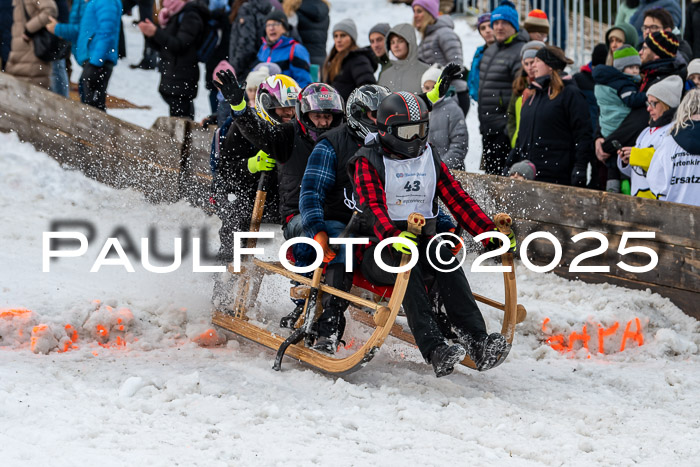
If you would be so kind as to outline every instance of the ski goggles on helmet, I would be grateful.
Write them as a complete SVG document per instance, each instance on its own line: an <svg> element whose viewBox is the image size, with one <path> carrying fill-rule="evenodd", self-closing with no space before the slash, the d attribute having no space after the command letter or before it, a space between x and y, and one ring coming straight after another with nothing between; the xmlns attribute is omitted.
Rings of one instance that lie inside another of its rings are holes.
<svg viewBox="0 0 700 467"><path fill-rule="evenodd" d="M398 138L405 141L411 141L418 138L425 138L428 134L429 126L427 121L425 121L399 126L389 126L389 133Z"/></svg>

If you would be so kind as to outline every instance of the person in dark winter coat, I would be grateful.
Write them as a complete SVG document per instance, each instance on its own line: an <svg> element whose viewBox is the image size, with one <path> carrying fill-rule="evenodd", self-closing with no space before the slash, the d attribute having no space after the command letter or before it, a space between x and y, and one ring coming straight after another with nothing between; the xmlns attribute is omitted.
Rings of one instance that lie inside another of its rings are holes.
<svg viewBox="0 0 700 467"><path fill-rule="evenodd" d="M260 39L265 36L265 17L273 10L273 6L269 0L246 1L236 0L229 17L231 24L228 59L239 76L246 76L258 62L257 53L260 47Z"/></svg>
<svg viewBox="0 0 700 467"><path fill-rule="evenodd" d="M297 18L296 28L302 43L308 50L311 64L322 65L326 58L326 47L330 22L329 13L330 3L326 0L285 0L282 4L285 14L289 17L295 14Z"/></svg>
<svg viewBox="0 0 700 467"><path fill-rule="evenodd" d="M595 83L592 76L592 72L597 66L604 65L608 52L607 45L602 43L595 46L589 63L581 67L579 72L573 75L573 79L586 99L588 104L593 133L595 135L598 131L598 121L600 113L595 94ZM591 160L592 170L592 177L587 187L594 189L598 189L605 186L607 177L607 168L604 163L596 159Z"/></svg>
<svg viewBox="0 0 700 467"><path fill-rule="evenodd" d="M512 95L512 84L517 76L521 66L520 52L529 37L526 31L519 32L518 14L512 3L506 0L492 12L490 20L497 42L486 49L480 65L479 114L480 128L483 141L482 169L489 174L501 174L505 166L505 160L510 149L510 142L506 131L508 106Z"/></svg>
<svg viewBox="0 0 700 467"><path fill-rule="evenodd" d="M266 35L256 57L259 62L276 63L284 74L294 79L302 88L311 83L309 53L305 47L286 35L290 29L286 16L280 11L272 11L265 19Z"/></svg>
<svg viewBox="0 0 700 467"><path fill-rule="evenodd" d="M495 38L490 23L490 13L484 13L477 18L477 28L479 33L486 43L477 48L473 57L467 83L470 96L473 100L478 101L478 97L480 81L480 65L486 48L495 42Z"/></svg>
<svg viewBox="0 0 700 467"><path fill-rule="evenodd" d="M518 132L520 123L520 116L523 99L523 93L529 86L533 79L534 70L533 66L536 52L541 48L545 47L545 43L537 40L533 40L524 45L521 50L521 68L516 79L514 80L512 88L513 91L508 108L508 121L507 126L508 136L512 147L514 147Z"/></svg>
<svg viewBox="0 0 700 467"><path fill-rule="evenodd" d="M212 144L212 167L213 175L211 200L222 223L219 233L221 244L218 256L221 263L231 262L233 256L234 232L248 231L252 214L257 186L261 173L268 174L266 189L267 194L263 220L274 223L280 223L277 169L273 163L258 163L268 155L261 154L259 148L244 137L237 125L233 123L233 118L228 118L215 134ZM270 126L288 123L293 119L293 110L299 90L294 81L285 76L279 75L267 78L258 87L259 99L255 99L257 107L254 112Z"/></svg>
<svg viewBox="0 0 700 467"><path fill-rule="evenodd" d="M370 48L360 48L356 45L357 33L355 24L352 19L344 19L333 27L334 44L323 66L322 81L328 83L336 89L345 102L353 90L365 84L376 84L374 73L378 67L374 54Z"/></svg>
<svg viewBox="0 0 700 467"><path fill-rule="evenodd" d="M642 40L646 40L647 36L658 31L664 31L671 34L676 29L676 25L670 13L664 9L660 8L656 8L648 10L644 13L643 26L642 25L643 36ZM676 55L676 60L680 65L684 65L692 60L693 51L689 43L681 38L677 36L679 43L678 51Z"/></svg>
<svg viewBox="0 0 700 467"><path fill-rule="evenodd" d="M581 66L580 71L572 76L574 80L586 99L589 105L590 116L594 135L597 131L599 114L599 110L595 96L594 88L595 84L592 75L593 70L599 65L604 65L608 51L607 46L602 43L596 45L592 53L591 60L588 64Z"/></svg>
<svg viewBox="0 0 700 467"><path fill-rule="evenodd" d="M558 47L547 46L536 53L534 79L528 94L524 94L520 129L516 146L511 152L507 165L509 167L523 159L529 159L537 169L535 178L539 181L583 187L586 183L587 165L592 155L592 135L587 102L574 82L567 76L562 75L565 66L572 63Z"/></svg>
<svg viewBox="0 0 700 467"><path fill-rule="evenodd" d="M90 0L86 2L74 1L69 18L69 24L58 24L52 17L47 29L72 43L75 60L84 68L79 83L80 101L105 111L106 105L106 90L112 71L118 60L118 46L122 7L120 0Z"/></svg>
<svg viewBox="0 0 700 467"><path fill-rule="evenodd" d="M464 64L461 39L454 31L454 22L449 15L439 16L439 0L414 0L412 6L414 13L413 24L421 35L422 39L418 47L418 59L426 64L445 66L450 63ZM456 80L453 84L459 104L465 117L469 109L470 103L466 80Z"/></svg>
<svg viewBox="0 0 700 467"><path fill-rule="evenodd" d="M682 13L679 0L641 0L638 8L630 19L630 23L635 27L640 37L642 37L642 28L646 12L655 9L664 9L670 13L673 19L675 25L680 26L682 21Z"/></svg>
<svg viewBox="0 0 700 467"><path fill-rule="evenodd" d="M389 58L386 46L386 38L391 28L388 23L378 23L371 28L368 36L371 50L372 49L378 62L381 67L380 74L385 69L391 66L391 61Z"/></svg>
<svg viewBox="0 0 700 467"><path fill-rule="evenodd" d="M139 23L139 27L146 37L152 37L155 44L159 45L161 58L160 67L161 79L158 91L169 106L171 116L176 116L194 119L194 106L193 101L197 94L199 75L199 68L197 54L197 49L203 37L204 24L208 17L208 10L205 4L199 0L186 2L182 0L165 0L164 5L159 14L159 27L147 20Z"/></svg>
<svg viewBox="0 0 700 467"><path fill-rule="evenodd" d="M697 59L700 58L700 0L693 0L690 4L686 2L686 20L684 34L684 38L689 44L693 53L693 59Z"/></svg>

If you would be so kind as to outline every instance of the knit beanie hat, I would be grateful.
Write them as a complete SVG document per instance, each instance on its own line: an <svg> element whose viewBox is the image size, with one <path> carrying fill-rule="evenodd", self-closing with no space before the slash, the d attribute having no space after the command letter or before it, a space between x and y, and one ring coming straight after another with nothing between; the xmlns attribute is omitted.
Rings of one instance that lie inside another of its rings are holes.
<svg viewBox="0 0 700 467"><path fill-rule="evenodd" d="M257 90L260 85L268 77L272 75L269 72L269 68L265 67L260 67L260 69L251 71L246 78L246 89L253 89Z"/></svg>
<svg viewBox="0 0 700 467"><path fill-rule="evenodd" d="M641 59L636 49L629 45L624 45L613 53L613 66L618 70L623 72L625 67L637 65L641 67Z"/></svg>
<svg viewBox="0 0 700 467"><path fill-rule="evenodd" d="M423 74L421 78L421 86L423 86L426 81L432 81L437 82L442 72L442 68L437 65L431 65Z"/></svg>
<svg viewBox="0 0 700 467"><path fill-rule="evenodd" d="M687 70L687 76L689 77L694 74L700 74L700 58L696 58L691 61L688 65Z"/></svg>
<svg viewBox="0 0 700 467"><path fill-rule="evenodd" d="M411 5L412 8L416 6L420 6L428 12L434 18L438 18L439 14L439 0L414 0Z"/></svg>
<svg viewBox="0 0 700 467"><path fill-rule="evenodd" d="M357 30L355 22L351 18L346 18L336 24L333 28L332 33L339 31L343 32L349 35L352 39L354 43L357 43Z"/></svg>
<svg viewBox="0 0 700 467"><path fill-rule="evenodd" d="M229 70L236 74L234 69L232 65L226 60L221 60L217 65L214 70L212 76L212 80L216 81L217 79L217 75L220 71Z"/></svg>
<svg viewBox="0 0 700 467"><path fill-rule="evenodd" d="M268 76L278 74L282 74L281 67L277 64L273 62L262 62L253 67L253 71L256 71L264 69L268 71Z"/></svg>
<svg viewBox="0 0 700 467"><path fill-rule="evenodd" d="M566 66L573 64L573 60L566 57L564 52L561 48L553 46L547 46L538 50L535 57L538 58L554 70L563 71Z"/></svg>
<svg viewBox="0 0 700 467"><path fill-rule="evenodd" d="M523 60L535 57L538 50L546 46L545 42L539 41L530 41L523 46L521 50L520 56L521 60Z"/></svg>
<svg viewBox="0 0 700 467"><path fill-rule="evenodd" d="M543 33L548 35L550 30L550 24L547 16L545 12L539 9L533 9L528 15L523 24L524 29L525 29L529 32L536 32Z"/></svg>
<svg viewBox="0 0 700 467"><path fill-rule="evenodd" d="M657 31L647 36L645 40L646 45L658 56L661 58L675 58L679 45L679 41L673 33L664 31Z"/></svg>
<svg viewBox="0 0 700 467"><path fill-rule="evenodd" d="M379 33L385 37L386 37L389 32L391 28L391 26L387 23L378 23L371 28L368 35L370 35L374 33Z"/></svg>
<svg viewBox="0 0 700 467"><path fill-rule="evenodd" d="M592 53L592 66L596 66L601 64L605 64L606 59L608 54L608 48L606 44L600 43L595 46Z"/></svg>
<svg viewBox="0 0 700 467"><path fill-rule="evenodd" d="M283 11L277 10L272 10L265 18L264 22L265 24L269 21L278 21L282 24L286 31L290 30L287 16L285 15Z"/></svg>
<svg viewBox="0 0 700 467"><path fill-rule="evenodd" d="M514 4L508 0L502 0L497 8L492 11L490 20L492 28L495 21L502 20L509 22L513 26L516 31L519 31L519 16Z"/></svg>
<svg viewBox="0 0 700 467"><path fill-rule="evenodd" d="M519 174L528 180L535 180L536 169L535 165L529 160L523 160L512 165L509 170L508 175L511 176L515 174Z"/></svg>
<svg viewBox="0 0 700 467"><path fill-rule="evenodd" d="M477 29L479 28L481 24L488 22L490 23L491 15L492 14L487 12L480 15L477 20Z"/></svg>
<svg viewBox="0 0 700 467"><path fill-rule="evenodd" d="M676 108L680 105L682 93L684 86L682 78L677 75L672 75L652 85L647 91L647 96L652 96L656 98L667 105L671 108Z"/></svg>

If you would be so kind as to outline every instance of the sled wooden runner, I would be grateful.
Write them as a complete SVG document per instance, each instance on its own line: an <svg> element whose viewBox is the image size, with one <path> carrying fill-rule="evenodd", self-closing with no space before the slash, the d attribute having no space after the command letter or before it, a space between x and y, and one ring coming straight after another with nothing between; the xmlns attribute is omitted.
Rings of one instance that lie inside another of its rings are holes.
<svg viewBox="0 0 700 467"><path fill-rule="evenodd" d="M360 349L345 358L336 358L328 356L303 346L303 342L288 347L286 355L295 358L311 365L325 372L335 374L348 374L361 368L370 361L379 349L390 332L400 308L410 275L410 270L398 274L391 299L385 307L374 304L375 316L374 321L376 327L373 333ZM269 331L258 327L239 317L216 311L213 317L213 323L274 350L278 350L286 339ZM410 214L408 221L408 229L416 235L420 235L421 229L425 224L424 216L416 214ZM354 304L365 306L373 303L350 294L344 297ZM309 283L309 279L285 270L285 276L292 278L301 283ZM256 259L257 264L272 272L281 273L277 265L266 265ZM320 286L321 290L326 293L334 293L342 291L326 286ZM402 255L400 266L405 266L410 260L410 255Z"/></svg>
<svg viewBox="0 0 700 467"><path fill-rule="evenodd" d="M319 292L332 294L347 300L356 307L351 307L350 316L358 322L374 328L372 335L355 353L342 358L336 358L313 350L305 346L303 341L287 347L285 355L301 361L325 372L333 374L348 374L361 368L371 360L389 335L411 344L415 344L414 337L395 321L404 297L411 271L398 274L387 305L383 305L334 288L322 283L318 284ZM236 308L232 314L218 310L213 315L213 323L221 327L276 351L285 343L286 337L267 330L248 321L246 314L255 304L263 276L270 274L280 275L296 281L308 288L316 285L313 280L287 270L279 263L262 261L255 259L247 266L238 281L249 285L251 279L244 277L254 274L258 277L254 281L257 287L244 287L245 297L236 297ZM510 272L504 272L505 299L503 303L475 294L477 300L503 312L501 331L508 343L508 349L500 357L497 365L503 362L507 356L513 341L516 324L523 321L526 316L526 309L517 303L517 289L512 252L501 255L502 265L510 268ZM510 232L511 218L505 214L497 214L494 220L500 231L506 234ZM409 230L419 234L421 228L425 223L425 219L418 215L409 217ZM475 369L474 363L467 357L461 364ZM403 255L401 265L403 266L409 262L411 256Z"/></svg>

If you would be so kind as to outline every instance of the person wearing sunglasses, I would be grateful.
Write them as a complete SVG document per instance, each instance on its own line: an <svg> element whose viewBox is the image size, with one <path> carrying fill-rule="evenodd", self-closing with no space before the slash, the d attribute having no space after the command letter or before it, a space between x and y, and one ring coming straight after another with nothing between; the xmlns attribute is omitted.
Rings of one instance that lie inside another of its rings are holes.
<svg viewBox="0 0 700 467"><path fill-rule="evenodd" d="M429 240L437 232L438 199L442 201L465 231L474 236L496 229L493 222L459 184L428 141L429 127L429 104L416 94L399 91L388 96L381 102L377 114L377 134L349 161L362 212L364 230L359 236L372 236L376 241L363 251L361 269L365 278L376 285L394 285L396 275L387 271L375 261L376 242L393 237L399 237L415 245L418 250L418 262L412 269L403 304L410 327L422 356L432 365L437 378L448 374L468 354L480 371L491 369L507 349L507 342L500 333L488 334L483 318L471 291L463 270L459 267L449 273L434 268L438 258L449 261L453 254L449 247ZM455 330L456 338L449 344L436 319L428 292L430 278L436 283L451 327ZM386 265L398 266L403 254L413 254L405 244L398 242L381 250L381 257ZM426 223L419 238L407 231L407 218L413 212L424 215ZM512 234L510 250L516 249L516 240Z"/></svg>

